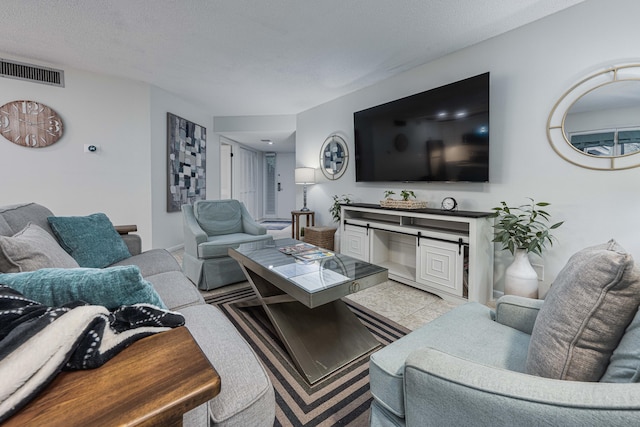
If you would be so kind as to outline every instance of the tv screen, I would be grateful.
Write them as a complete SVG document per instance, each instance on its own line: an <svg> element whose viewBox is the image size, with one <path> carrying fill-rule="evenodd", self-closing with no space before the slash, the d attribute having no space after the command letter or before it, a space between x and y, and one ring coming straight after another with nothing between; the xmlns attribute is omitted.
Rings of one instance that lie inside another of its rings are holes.
<svg viewBox="0 0 640 427"><path fill-rule="evenodd" d="M489 181L489 72L354 113L355 155L356 181L363 182L385 181L484 182Z"/></svg>

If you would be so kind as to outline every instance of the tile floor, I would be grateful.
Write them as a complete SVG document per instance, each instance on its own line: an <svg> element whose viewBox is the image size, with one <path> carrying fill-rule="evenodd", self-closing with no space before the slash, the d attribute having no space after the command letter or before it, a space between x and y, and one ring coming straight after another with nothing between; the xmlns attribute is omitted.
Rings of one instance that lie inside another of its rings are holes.
<svg viewBox="0 0 640 427"><path fill-rule="evenodd" d="M347 298L380 314L412 330L416 329L452 309L456 304L448 302L433 294L390 280L384 283L348 296ZM277 238L291 237L291 226L281 230L270 230L267 232ZM228 290L234 288L250 286L247 281L226 287L219 290L208 292L202 294L210 294ZM181 262L182 249L173 253L176 258Z"/></svg>

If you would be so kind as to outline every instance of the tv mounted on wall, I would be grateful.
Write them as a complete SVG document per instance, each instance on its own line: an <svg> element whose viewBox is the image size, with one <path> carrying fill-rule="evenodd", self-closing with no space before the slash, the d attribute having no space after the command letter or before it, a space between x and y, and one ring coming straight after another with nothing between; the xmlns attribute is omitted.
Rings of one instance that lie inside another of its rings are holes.
<svg viewBox="0 0 640 427"><path fill-rule="evenodd" d="M356 182L414 182L418 181L437 182L489 182L489 72L354 113Z"/></svg>

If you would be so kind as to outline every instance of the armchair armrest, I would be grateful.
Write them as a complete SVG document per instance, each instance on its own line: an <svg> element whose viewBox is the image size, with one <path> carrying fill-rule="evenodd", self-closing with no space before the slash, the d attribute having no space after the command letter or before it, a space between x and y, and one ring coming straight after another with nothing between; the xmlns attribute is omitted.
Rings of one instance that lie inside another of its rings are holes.
<svg viewBox="0 0 640 427"><path fill-rule="evenodd" d="M266 228L260 225L251 217L243 203L241 203L242 215L242 219L243 231L248 234L255 235L263 235L267 233Z"/></svg>
<svg viewBox="0 0 640 427"><path fill-rule="evenodd" d="M183 216L184 248L185 252L197 258L198 256L198 245L207 241L208 240L208 236L205 231L201 228L194 215L193 210L193 206L184 204L181 208Z"/></svg>
<svg viewBox="0 0 640 427"><path fill-rule="evenodd" d="M640 387L636 384L590 383L549 379L487 366L466 360L429 348L423 348L411 354L406 360L404 378L405 384L406 426L477 425L556 425L560 422L569 426L598 425L636 425L640 419Z"/></svg>
<svg viewBox="0 0 640 427"><path fill-rule="evenodd" d="M253 235L263 235L267 232L266 228L260 225L252 219L243 216L242 223L243 221L243 229L245 233Z"/></svg>
<svg viewBox="0 0 640 427"><path fill-rule="evenodd" d="M528 334L531 334L538 314L545 300L532 299L513 295L506 295L499 298L496 304L496 311L495 320L500 323L519 330Z"/></svg>

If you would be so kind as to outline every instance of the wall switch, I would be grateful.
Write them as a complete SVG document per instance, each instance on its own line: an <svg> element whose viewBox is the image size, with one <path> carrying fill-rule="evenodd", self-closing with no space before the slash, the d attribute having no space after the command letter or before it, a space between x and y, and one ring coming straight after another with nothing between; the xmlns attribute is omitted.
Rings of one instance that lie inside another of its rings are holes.
<svg viewBox="0 0 640 427"><path fill-rule="evenodd" d="M94 153L98 150L98 146L97 145L89 144L84 144L84 153Z"/></svg>
<svg viewBox="0 0 640 427"><path fill-rule="evenodd" d="M544 265L532 263L532 266L536 272L538 277L538 281L544 281Z"/></svg>

